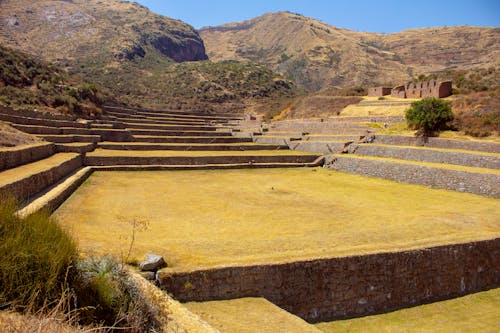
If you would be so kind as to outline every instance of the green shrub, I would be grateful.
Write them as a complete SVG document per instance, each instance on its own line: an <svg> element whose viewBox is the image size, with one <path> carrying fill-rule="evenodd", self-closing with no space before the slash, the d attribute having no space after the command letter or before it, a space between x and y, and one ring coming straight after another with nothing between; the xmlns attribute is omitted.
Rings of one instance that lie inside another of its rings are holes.
<svg viewBox="0 0 500 333"><path fill-rule="evenodd" d="M21 310L42 308L60 299L62 293L65 288L66 276L72 263L77 256L77 250L74 240L45 212L36 213L24 219L19 218L15 214L18 207L13 198L0 198L0 307L10 307Z"/></svg>
<svg viewBox="0 0 500 333"><path fill-rule="evenodd" d="M405 115L407 122L409 128L417 130L417 134L427 136L431 136L442 130L448 128L448 123L454 119L451 107L451 102L435 98L425 98L421 100L413 102L408 110L406 110Z"/></svg>

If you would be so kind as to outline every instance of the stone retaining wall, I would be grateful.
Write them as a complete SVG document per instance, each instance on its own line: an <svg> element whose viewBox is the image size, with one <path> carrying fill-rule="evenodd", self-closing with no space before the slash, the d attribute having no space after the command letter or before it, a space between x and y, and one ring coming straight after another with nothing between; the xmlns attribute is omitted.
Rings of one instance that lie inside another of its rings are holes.
<svg viewBox="0 0 500 333"><path fill-rule="evenodd" d="M254 163L312 163L318 159L319 155L290 155L246 156L242 155L226 156L173 156L165 157L143 156L134 157L128 156L90 156L85 156L85 165L90 166L141 165L196 165L219 164L248 164L249 168Z"/></svg>
<svg viewBox="0 0 500 333"><path fill-rule="evenodd" d="M0 113L0 120L19 124L30 125L42 126L55 127L74 127L85 128L89 125L82 123L80 123L68 120L57 120L47 119L35 118L20 116L9 115Z"/></svg>
<svg viewBox="0 0 500 333"><path fill-rule="evenodd" d="M354 147L356 154L363 155L409 160L451 164L485 168L500 169L500 158L494 156L475 154L463 152L437 151L415 148L409 148L385 146L381 146L365 144Z"/></svg>
<svg viewBox="0 0 500 333"><path fill-rule="evenodd" d="M161 287L180 301L204 301L232 299L246 297L263 297L284 309L310 322L328 321L391 311L397 309L451 298L500 286L500 238L490 240L434 247L425 249L386 253L268 265L218 268L188 272L159 272L158 277Z"/></svg>
<svg viewBox="0 0 500 333"><path fill-rule="evenodd" d="M43 143L41 144L1 149L0 152L0 171L22 165L36 161L50 156L55 153L55 145L51 143Z"/></svg>
<svg viewBox="0 0 500 333"><path fill-rule="evenodd" d="M375 143L392 145L423 146L450 149L458 149L489 152L500 153L500 144L492 142L470 141L456 140L430 137L430 138L415 137L409 136L383 135L376 134Z"/></svg>
<svg viewBox="0 0 500 333"><path fill-rule="evenodd" d="M48 112L39 111L25 110L15 110L6 107L0 106L0 113L8 115L28 117L34 118L38 118L56 120L67 120L71 121L76 120L76 116L62 115L52 114Z"/></svg>
<svg viewBox="0 0 500 333"><path fill-rule="evenodd" d="M0 197L13 194L19 202L24 202L30 199L34 195L47 188L53 185L69 174L82 166L82 158L80 155L76 155L75 157L49 169L39 173L34 174L21 180L10 183L5 186L0 188Z"/></svg>
<svg viewBox="0 0 500 333"><path fill-rule="evenodd" d="M127 142L134 141L133 135L130 131L123 129L91 129L90 134L92 135L96 135L100 136L103 140L108 141Z"/></svg>
<svg viewBox="0 0 500 333"><path fill-rule="evenodd" d="M309 141L290 141L289 144L290 149L295 150L309 152L314 152L330 154L339 153L343 151L346 145L344 142L331 142Z"/></svg>
<svg viewBox="0 0 500 333"><path fill-rule="evenodd" d="M320 127L299 127L295 128L291 127L274 128L270 128L267 133L270 135L282 135L279 133L296 133L300 134L304 133L325 134L354 134L358 135L368 133L369 129L368 127L354 126L349 126L332 128L324 127L326 128Z"/></svg>
<svg viewBox="0 0 500 333"><path fill-rule="evenodd" d="M430 186L438 188L491 196L496 198L500 198L500 189L497 185L500 184L500 176L493 174L486 174L452 170L400 163L389 161L377 160L373 160L366 158L357 158L346 156L335 156L328 164L330 169L336 170L368 176L373 176L405 183Z"/></svg>

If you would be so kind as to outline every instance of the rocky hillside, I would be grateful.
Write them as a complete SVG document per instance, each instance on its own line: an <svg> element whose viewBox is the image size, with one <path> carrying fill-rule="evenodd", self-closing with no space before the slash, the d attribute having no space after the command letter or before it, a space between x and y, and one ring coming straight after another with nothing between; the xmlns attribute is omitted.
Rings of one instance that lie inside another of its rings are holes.
<svg viewBox="0 0 500 333"><path fill-rule="evenodd" d="M3 42L44 58L74 65L70 60L95 59L103 61L103 65L112 66L122 59L131 60L144 57L149 47L176 62L203 60L207 59L203 43L198 34L192 27L180 21L154 14L146 8L131 2L112 0L101 1L97 0L50 1L44 0L34 1L24 0L1 0L0 5L0 32Z"/></svg>
<svg viewBox="0 0 500 333"><path fill-rule="evenodd" d="M200 33L205 43L209 57L213 60L250 60L282 73L301 87L314 91L331 85L346 87L366 85L402 83L418 75L449 68L460 69L464 68L497 66L500 61L500 28L461 27L418 29L391 34L363 33L337 28L316 20L288 12L267 14L248 21L201 29Z"/></svg>
<svg viewBox="0 0 500 333"><path fill-rule="evenodd" d="M219 107L225 109L232 107L245 108L260 99L264 104L266 98L275 100L297 95L293 84L266 68L255 64L232 62L214 63L207 61L204 44L197 31L183 22L155 14L144 7L132 2L113 0L101 1L95 0L52 1L1 0L0 5L0 43L23 51L65 68L72 74L77 74L87 81L103 87L121 101L133 106L156 107L170 107L190 109Z"/></svg>
<svg viewBox="0 0 500 333"><path fill-rule="evenodd" d="M42 61L22 52L13 50L0 45L0 106L18 109L34 109L65 114L72 114L84 117L94 117L102 113L102 106L105 101L109 101L109 97L104 94L94 85L85 83L79 77L70 77L66 71L46 62Z"/></svg>

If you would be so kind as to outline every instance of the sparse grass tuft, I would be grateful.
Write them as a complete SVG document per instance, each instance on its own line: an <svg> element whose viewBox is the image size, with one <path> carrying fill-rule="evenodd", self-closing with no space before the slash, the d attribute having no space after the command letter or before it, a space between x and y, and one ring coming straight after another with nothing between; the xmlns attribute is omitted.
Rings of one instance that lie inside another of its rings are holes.
<svg viewBox="0 0 500 333"><path fill-rule="evenodd" d="M93 257L79 261L77 265L78 274L73 284L79 309L80 322L87 325L99 322L107 326L130 332L137 332L154 331L160 325L155 316L156 309L131 280L127 271L123 269L119 261L110 256L101 258Z"/></svg>
<svg viewBox="0 0 500 333"><path fill-rule="evenodd" d="M75 241L67 234L47 212L39 212L22 219L16 216L17 204L13 198L5 198L0 201L0 297L0 307L8 307L20 310L38 309L49 305L59 299L62 292L65 288L66 275L69 271L71 265L77 257L77 250Z"/></svg>

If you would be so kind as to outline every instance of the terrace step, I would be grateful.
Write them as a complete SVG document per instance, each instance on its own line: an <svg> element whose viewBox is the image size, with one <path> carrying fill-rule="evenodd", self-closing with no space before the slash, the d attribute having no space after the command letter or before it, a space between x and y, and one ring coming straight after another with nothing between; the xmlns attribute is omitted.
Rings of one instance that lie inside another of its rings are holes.
<svg viewBox="0 0 500 333"><path fill-rule="evenodd" d="M288 145L290 149L295 150L309 152L314 152L330 154L335 153L341 153L345 150L347 145L349 144L344 141L306 141L300 140L302 141L291 141Z"/></svg>
<svg viewBox="0 0 500 333"><path fill-rule="evenodd" d="M323 333L319 329L300 318L284 310L270 302L264 298L243 298L237 299L218 301L184 303L185 306L215 328L223 331L232 332L237 332L240 327L249 327L256 328L258 332L275 333Z"/></svg>
<svg viewBox="0 0 500 333"><path fill-rule="evenodd" d="M409 146L380 145L378 144L362 144L352 148L358 156L359 155L399 159L426 162L451 164L475 167L496 169L500 169L500 153L495 153L478 152L463 150L457 150L438 148L432 148Z"/></svg>
<svg viewBox="0 0 500 333"><path fill-rule="evenodd" d="M500 143L480 141L470 141L441 138L427 137L428 138L409 136L387 135L382 135L376 134L374 142L378 144L405 146L422 146L438 148L455 149L500 153Z"/></svg>
<svg viewBox="0 0 500 333"><path fill-rule="evenodd" d="M24 202L34 195L55 183L78 168L82 166L82 159L81 155L73 153L58 153L44 159L7 170L0 173L0 196L10 195L14 195L20 202Z"/></svg>
<svg viewBox="0 0 500 333"><path fill-rule="evenodd" d="M36 144L13 147L4 148L0 148L0 171L16 167L20 165L31 163L51 156L55 153L55 147L53 143L42 142Z"/></svg>
<svg viewBox="0 0 500 333"><path fill-rule="evenodd" d="M124 118L118 117L117 120L124 124L135 123L161 124L165 124L170 125L168 124L177 125L203 125L210 124L210 122L193 120L192 121L188 120L179 120L175 119L169 120L168 119L162 120L158 120L146 117L134 118Z"/></svg>
<svg viewBox="0 0 500 333"><path fill-rule="evenodd" d="M291 163L306 164L313 163L323 156L316 154L277 150L269 151L198 151L194 152L188 151L131 151L109 150L98 149L93 152L87 154L85 158L85 165L91 166L122 165L199 165L222 164L247 164L249 165L261 163Z"/></svg>
<svg viewBox="0 0 500 333"><path fill-rule="evenodd" d="M352 154L344 155L331 155L327 160L326 164L330 169L368 176L372 176L396 181L406 183L429 186L437 188L484 195L493 197L500 198L500 170L496 169L468 167L439 163L420 162L367 156L357 156Z"/></svg>
<svg viewBox="0 0 500 333"><path fill-rule="evenodd" d="M354 134L358 135L374 131L370 127L354 126L350 127L325 128L306 128L308 127L300 128L282 128L279 130L271 128L269 129L268 134L273 135L286 135L283 133L297 133L320 134Z"/></svg>
<svg viewBox="0 0 500 333"><path fill-rule="evenodd" d="M74 121L64 120L45 119L39 118L28 117L11 115L2 113L0 113L0 120L11 122L16 124L45 126L54 127L66 127L87 128L89 124Z"/></svg>
<svg viewBox="0 0 500 333"><path fill-rule="evenodd" d="M62 134L62 132L61 128L36 125L27 125L12 123L9 125L23 132L30 134L39 135L44 134L53 135Z"/></svg>
<svg viewBox="0 0 500 333"><path fill-rule="evenodd" d="M72 143L62 143L56 144L56 148L58 152L71 153L77 153L82 154L90 152L96 149L97 146L96 143L90 142L91 143L83 142L74 142Z"/></svg>
<svg viewBox="0 0 500 333"><path fill-rule="evenodd" d="M161 110L141 110L133 109L115 108L111 108L107 107L106 111L110 111L115 113L126 114L144 115L145 116L156 115L160 117L164 116L171 117L177 117L194 118L207 119L234 120L239 120L244 119L241 117L225 114L205 112L187 112L183 111Z"/></svg>
<svg viewBox="0 0 500 333"><path fill-rule="evenodd" d="M231 120L214 119L208 118L191 117L189 116L167 115L159 115L137 114L125 114L113 112L108 113L114 117L118 120L126 122L132 122L146 120L144 121L159 122L164 122L168 123L171 122L175 123L180 122L184 122L190 124L197 123L201 124L220 123L227 123Z"/></svg>
<svg viewBox="0 0 500 333"><path fill-rule="evenodd" d="M42 139L50 142L59 143L86 142L100 142L102 139L100 135L38 135L38 137Z"/></svg>
<svg viewBox="0 0 500 333"><path fill-rule="evenodd" d="M207 144L179 143L146 143L138 142L124 143L102 142L97 145L100 149L123 150L173 150L196 151L236 151L259 150L289 150L288 146L284 145L263 145L251 143L239 143L213 144L215 143Z"/></svg>
<svg viewBox="0 0 500 333"><path fill-rule="evenodd" d="M47 209L51 212L56 209L91 175L93 171L91 167L84 167L75 171L51 186L47 189L41 192L29 201L22 209L18 211L19 216L24 217L43 209Z"/></svg>
<svg viewBox="0 0 500 333"><path fill-rule="evenodd" d="M302 140L302 136L291 137L287 136L257 136L253 138L254 142L260 144L268 144L285 145L289 145L290 142L294 142Z"/></svg>
<svg viewBox="0 0 500 333"><path fill-rule="evenodd" d="M135 136L137 135L160 136L193 136L202 137L206 136L210 137L219 136L229 136L232 134L228 132L210 131L187 131L153 130L129 129L130 133ZM111 141L117 141L115 140L108 140Z"/></svg>
<svg viewBox="0 0 500 333"><path fill-rule="evenodd" d="M149 165L121 165L99 166L92 166L92 169L96 171L164 171L187 170L219 170L244 169L279 168L277 169L286 168L292 168L315 167L322 166L323 162L323 159L319 159L310 163L277 163L273 162L269 163L235 163L213 164L185 165L180 164L180 165L153 164Z"/></svg>
<svg viewBox="0 0 500 333"><path fill-rule="evenodd" d="M213 126L209 126L187 125L182 126L180 125L168 125L164 124L138 123L125 123L128 129L145 129L161 131L161 130L172 131L216 131L217 128Z"/></svg>
<svg viewBox="0 0 500 333"><path fill-rule="evenodd" d="M252 139L248 137L219 136L220 137L183 136L162 136L140 135L134 135L134 140L132 141L138 142L161 143L195 143L212 144L229 143L233 143L252 142Z"/></svg>

